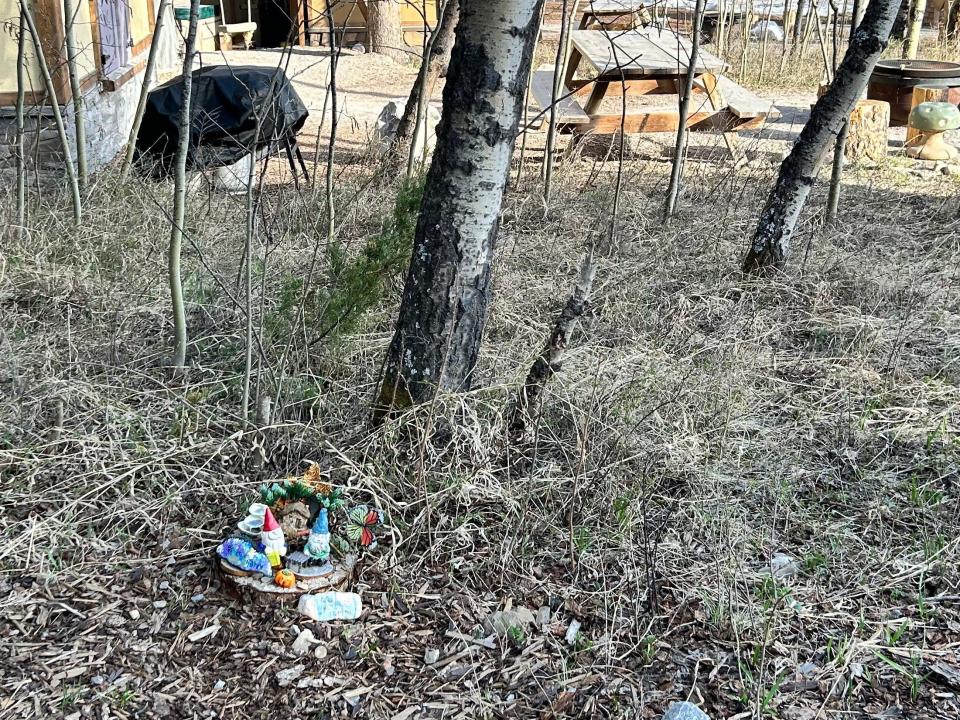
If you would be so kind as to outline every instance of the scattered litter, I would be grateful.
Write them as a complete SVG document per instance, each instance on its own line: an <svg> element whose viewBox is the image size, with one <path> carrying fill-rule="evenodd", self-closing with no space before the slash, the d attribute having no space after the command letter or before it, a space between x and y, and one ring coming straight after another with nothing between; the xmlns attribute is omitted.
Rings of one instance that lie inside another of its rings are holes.
<svg viewBox="0 0 960 720"><path fill-rule="evenodd" d="M513 609L493 612L484 620L484 629L489 634L495 634L499 636L505 636L514 628L524 631L530 626L535 624L536 618L532 611L525 607L520 606Z"/></svg>
<svg viewBox="0 0 960 720"><path fill-rule="evenodd" d="M187 639L191 642L196 642L205 638L216 634L219 630L221 626L218 624L213 624L203 629L190 634Z"/></svg>
<svg viewBox="0 0 960 720"><path fill-rule="evenodd" d="M133 620L138 620L141 616L140 611L135 608L133 608L128 611L129 617Z"/></svg>
<svg viewBox="0 0 960 720"><path fill-rule="evenodd" d="M336 620L354 620L360 617L362 610L361 598L358 594L345 592L328 592L324 593L301 595L298 605L298 612L316 621L321 622Z"/></svg>
<svg viewBox="0 0 960 720"><path fill-rule="evenodd" d="M537 625L542 628L549 625L552 616L552 612L549 606L541 606L538 611L537 618Z"/></svg>
<svg viewBox="0 0 960 720"><path fill-rule="evenodd" d="M293 667L278 671L275 676L277 683L279 687L287 687L294 683L302 674L305 668L305 665L295 665Z"/></svg>
<svg viewBox="0 0 960 720"><path fill-rule="evenodd" d="M295 654L299 656L305 655L309 650L311 645L316 642L316 638L311 630L305 629L300 632L292 645L292 649Z"/></svg>
<svg viewBox="0 0 960 720"><path fill-rule="evenodd" d="M222 679L221 680L217 680L213 687L214 691L219 691L225 688L226 684Z"/></svg>
<svg viewBox="0 0 960 720"><path fill-rule="evenodd" d="M319 659L323 659L327 657L328 653L327 647L323 644L319 644L314 650L314 654L315 658Z"/></svg>
<svg viewBox="0 0 960 720"><path fill-rule="evenodd" d="M577 620L572 620L565 634L565 640L568 645L572 646L576 644L581 626L581 623Z"/></svg>
<svg viewBox="0 0 960 720"><path fill-rule="evenodd" d="M774 578L783 579L798 575L800 571L799 563L792 557L783 553L776 553L770 561L770 572Z"/></svg>

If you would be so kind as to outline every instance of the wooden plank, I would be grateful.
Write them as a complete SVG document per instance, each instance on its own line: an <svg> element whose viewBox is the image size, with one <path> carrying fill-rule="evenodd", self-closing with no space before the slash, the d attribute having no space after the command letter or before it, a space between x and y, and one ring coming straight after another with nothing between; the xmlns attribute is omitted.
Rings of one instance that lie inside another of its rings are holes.
<svg viewBox="0 0 960 720"><path fill-rule="evenodd" d="M35 0L32 4L33 16L45 58L53 80L57 102L65 104L71 97L71 93L63 50L64 46L64 24L61 0Z"/></svg>
<svg viewBox="0 0 960 720"><path fill-rule="evenodd" d="M780 114L769 100L764 99L726 77L721 75L716 78L717 89L724 99L726 105L738 118L749 119L761 117L772 119L778 118ZM695 88L706 91L703 76L694 80Z"/></svg>
<svg viewBox="0 0 960 720"><path fill-rule="evenodd" d="M532 74L531 85L531 95L542 110L549 111L553 96L554 73L551 65L543 65ZM561 94L557 102L557 122L565 124L581 124L590 122L590 117L581 107L575 96L564 97L569 91L561 88Z"/></svg>
<svg viewBox="0 0 960 720"><path fill-rule="evenodd" d="M635 77L655 75L686 75L690 53L690 41L668 30L646 28L629 31L577 30L570 33L573 47L588 60L601 77L618 78L622 74L627 77ZM726 63L710 53L701 51L698 56L695 73L719 72L726 68Z"/></svg>
<svg viewBox="0 0 960 720"><path fill-rule="evenodd" d="M708 101L715 111L722 111L728 106L722 90L719 86L719 77L712 73L706 73L701 77L702 85L708 97ZM726 145L736 165L746 162L745 154L739 145L736 133L731 131L723 131L723 137Z"/></svg>
<svg viewBox="0 0 960 720"><path fill-rule="evenodd" d="M676 132L679 125L679 114L677 110L671 110L660 107L639 108L638 112L633 111L625 116L618 114L595 115L588 125L579 125L574 128L575 133L594 132L600 134L610 134L619 132L622 128L625 133L632 134L663 132ZM687 119L687 127L701 123L710 119L716 113L709 111L690 114Z"/></svg>

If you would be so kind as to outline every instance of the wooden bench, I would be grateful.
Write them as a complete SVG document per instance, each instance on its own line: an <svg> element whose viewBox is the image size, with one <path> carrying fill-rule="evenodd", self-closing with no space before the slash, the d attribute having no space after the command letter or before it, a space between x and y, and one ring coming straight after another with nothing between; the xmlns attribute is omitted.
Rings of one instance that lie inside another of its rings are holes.
<svg viewBox="0 0 960 720"><path fill-rule="evenodd" d="M555 74L552 65L543 65L532 74L530 90L534 100L542 112L539 124L549 119L549 111L552 103ZM557 125L584 125L591 123L591 118L584 110L575 96L561 84L560 92L556 106Z"/></svg>
<svg viewBox="0 0 960 720"><path fill-rule="evenodd" d="M739 85L734 81L721 75L717 77L716 89L719 93L726 108L738 118L743 119L765 118L771 120L779 118L780 114L769 100L762 98L751 91ZM708 92L702 78L697 78L694 82L695 89Z"/></svg>

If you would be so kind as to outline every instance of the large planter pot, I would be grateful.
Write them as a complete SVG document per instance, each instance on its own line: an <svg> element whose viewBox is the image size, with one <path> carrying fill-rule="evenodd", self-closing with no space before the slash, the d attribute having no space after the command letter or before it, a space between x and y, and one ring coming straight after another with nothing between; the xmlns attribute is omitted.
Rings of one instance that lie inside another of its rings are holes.
<svg viewBox="0 0 960 720"><path fill-rule="evenodd" d="M912 106L913 88L918 85L943 87L948 90L946 101L960 105L960 63L925 60L880 60L870 77L867 95L868 99L883 100L890 104L891 126L906 126Z"/></svg>

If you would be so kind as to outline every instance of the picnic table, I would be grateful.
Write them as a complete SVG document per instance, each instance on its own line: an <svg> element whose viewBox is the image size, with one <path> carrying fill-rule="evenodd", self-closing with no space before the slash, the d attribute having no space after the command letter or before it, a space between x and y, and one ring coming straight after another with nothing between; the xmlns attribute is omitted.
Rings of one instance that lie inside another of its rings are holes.
<svg viewBox="0 0 960 720"><path fill-rule="evenodd" d="M578 30L571 33L571 50L557 103L558 126L563 132L584 133L612 133L617 132L636 133L676 131L679 124L679 102L628 108L625 114L619 106L615 112L604 113L601 106L607 95L673 95L676 99L683 91L689 66L690 41L669 30L651 27L624 31ZM691 98L687 123L687 128L721 130L733 156L737 155L735 130L758 128L768 119L780 116L772 104L722 75L726 63L710 53L700 50L695 68L694 94ZM554 73L552 67L545 66L534 72L530 92L541 109L549 108L553 97Z"/></svg>
<svg viewBox="0 0 960 720"><path fill-rule="evenodd" d="M642 0L592 0L583 8L579 26L581 30L587 29L594 25L607 29L620 28L633 28L647 25L652 21Z"/></svg>

